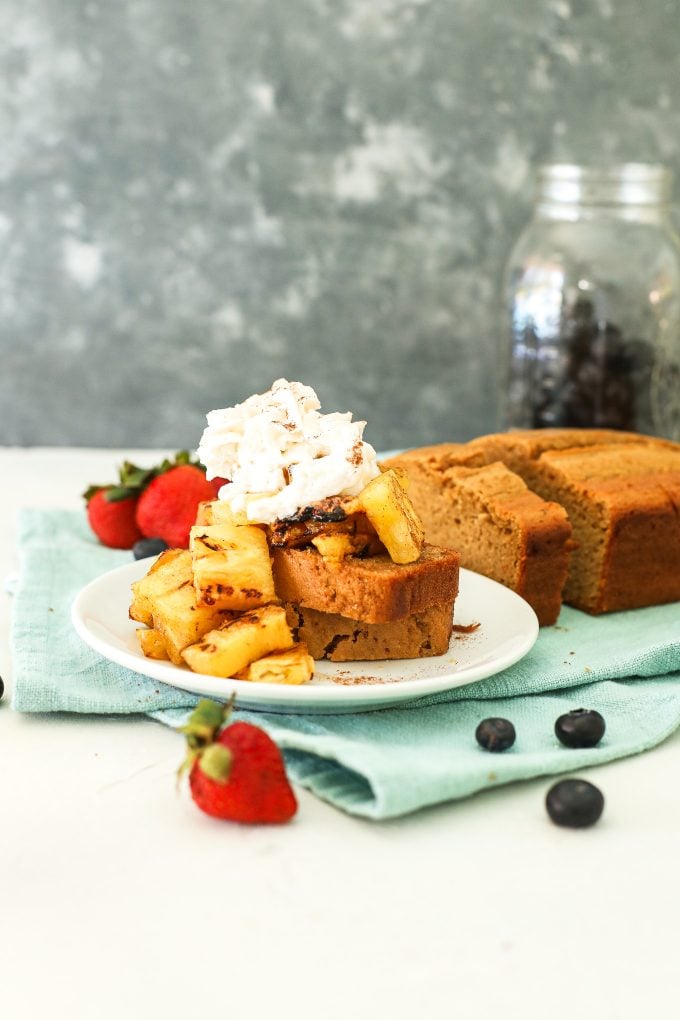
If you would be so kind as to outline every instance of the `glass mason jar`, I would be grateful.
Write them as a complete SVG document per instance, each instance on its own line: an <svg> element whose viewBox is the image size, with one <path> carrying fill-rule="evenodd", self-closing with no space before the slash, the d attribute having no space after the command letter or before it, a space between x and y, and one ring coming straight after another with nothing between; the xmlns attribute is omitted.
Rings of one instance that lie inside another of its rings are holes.
<svg viewBox="0 0 680 1020"><path fill-rule="evenodd" d="M555 164L539 168L534 214L511 254L505 276L506 318L511 336L502 356L502 426L507 428L598 427L642 432L680 440L680 244L669 219L672 183L668 168L633 163L600 168Z"/></svg>

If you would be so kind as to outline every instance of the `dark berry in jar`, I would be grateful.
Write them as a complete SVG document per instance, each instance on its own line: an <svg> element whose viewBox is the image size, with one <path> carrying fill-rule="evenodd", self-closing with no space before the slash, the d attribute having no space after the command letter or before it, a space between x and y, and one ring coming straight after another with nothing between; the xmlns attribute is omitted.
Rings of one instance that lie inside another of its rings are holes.
<svg viewBox="0 0 680 1020"><path fill-rule="evenodd" d="M488 718L481 721L477 727L475 735L477 741L484 749L494 752L498 752L506 750L514 744L516 737L515 729L511 721L501 718Z"/></svg>
<svg viewBox="0 0 680 1020"><path fill-rule="evenodd" d="M552 821L559 826L575 828L583 828L593 825L601 817L604 807L604 797L600 790L594 785L582 779L566 779L558 782L551 787L546 796L546 809Z"/></svg>
<svg viewBox="0 0 680 1020"><path fill-rule="evenodd" d="M4 694L4 683L1 676L0 679L0 698L1 700Z"/></svg>
<svg viewBox="0 0 680 1020"><path fill-rule="evenodd" d="M163 539L157 538L141 538L133 545L133 555L136 560L158 555L169 547Z"/></svg>
<svg viewBox="0 0 680 1020"><path fill-rule="evenodd" d="M562 715L555 722L555 733L559 741L564 745L571 748L588 748L596 746L603 737L605 730L605 720L599 712L582 708L576 708Z"/></svg>

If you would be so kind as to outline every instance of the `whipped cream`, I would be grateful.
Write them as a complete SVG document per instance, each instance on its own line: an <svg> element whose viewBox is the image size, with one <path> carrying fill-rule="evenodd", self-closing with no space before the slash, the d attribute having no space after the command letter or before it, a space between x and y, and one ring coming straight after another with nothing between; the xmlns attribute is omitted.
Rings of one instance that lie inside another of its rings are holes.
<svg viewBox="0 0 680 1020"><path fill-rule="evenodd" d="M205 466L208 480L219 476L230 481L219 490L219 499L225 501L235 513L244 512L248 520L258 523L269 523L292 515L302 507L334 495L357 495L371 479L379 474L375 449L362 439L365 421L352 422L352 413L319 414L320 403L314 390L300 383L279 379L264 394L256 394L234 407L210 411L197 455Z"/></svg>

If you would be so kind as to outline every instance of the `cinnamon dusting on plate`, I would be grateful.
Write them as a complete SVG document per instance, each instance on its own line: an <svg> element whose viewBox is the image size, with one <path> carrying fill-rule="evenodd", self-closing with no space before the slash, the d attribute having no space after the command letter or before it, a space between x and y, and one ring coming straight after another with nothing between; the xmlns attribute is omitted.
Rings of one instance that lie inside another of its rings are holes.
<svg viewBox="0 0 680 1020"><path fill-rule="evenodd" d="M396 683L398 679L391 679L368 675L364 676L353 676L348 671L344 671L337 674L332 677L333 683L347 686L368 685Z"/></svg>

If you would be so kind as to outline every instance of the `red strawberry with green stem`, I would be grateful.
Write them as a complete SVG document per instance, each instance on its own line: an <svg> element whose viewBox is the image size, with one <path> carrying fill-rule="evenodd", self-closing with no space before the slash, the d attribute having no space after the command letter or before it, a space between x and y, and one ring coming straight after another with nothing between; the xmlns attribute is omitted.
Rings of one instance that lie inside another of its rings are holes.
<svg viewBox="0 0 680 1020"><path fill-rule="evenodd" d="M204 468L197 462L192 461L188 452L182 450L175 457L151 468L142 468L126 460L119 469L119 479L117 484L92 486L84 493L91 527L102 543L110 547L130 549L142 537L163 539L169 547L187 548L190 528L195 521L199 502L215 499L225 479L206 480Z"/></svg>
<svg viewBox="0 0 680 1020"><path fill-rule="evenodd" d="M200 701L183 730L187 736L189 755L182 768L190 768L189 781L192 798L201 810L214 817L249 824L279 824L289 821L297 811L297 801L287 778L281 753L276 745L262 729L245 722L228 723L232 703L226 706L205 699Z"/></svg>

